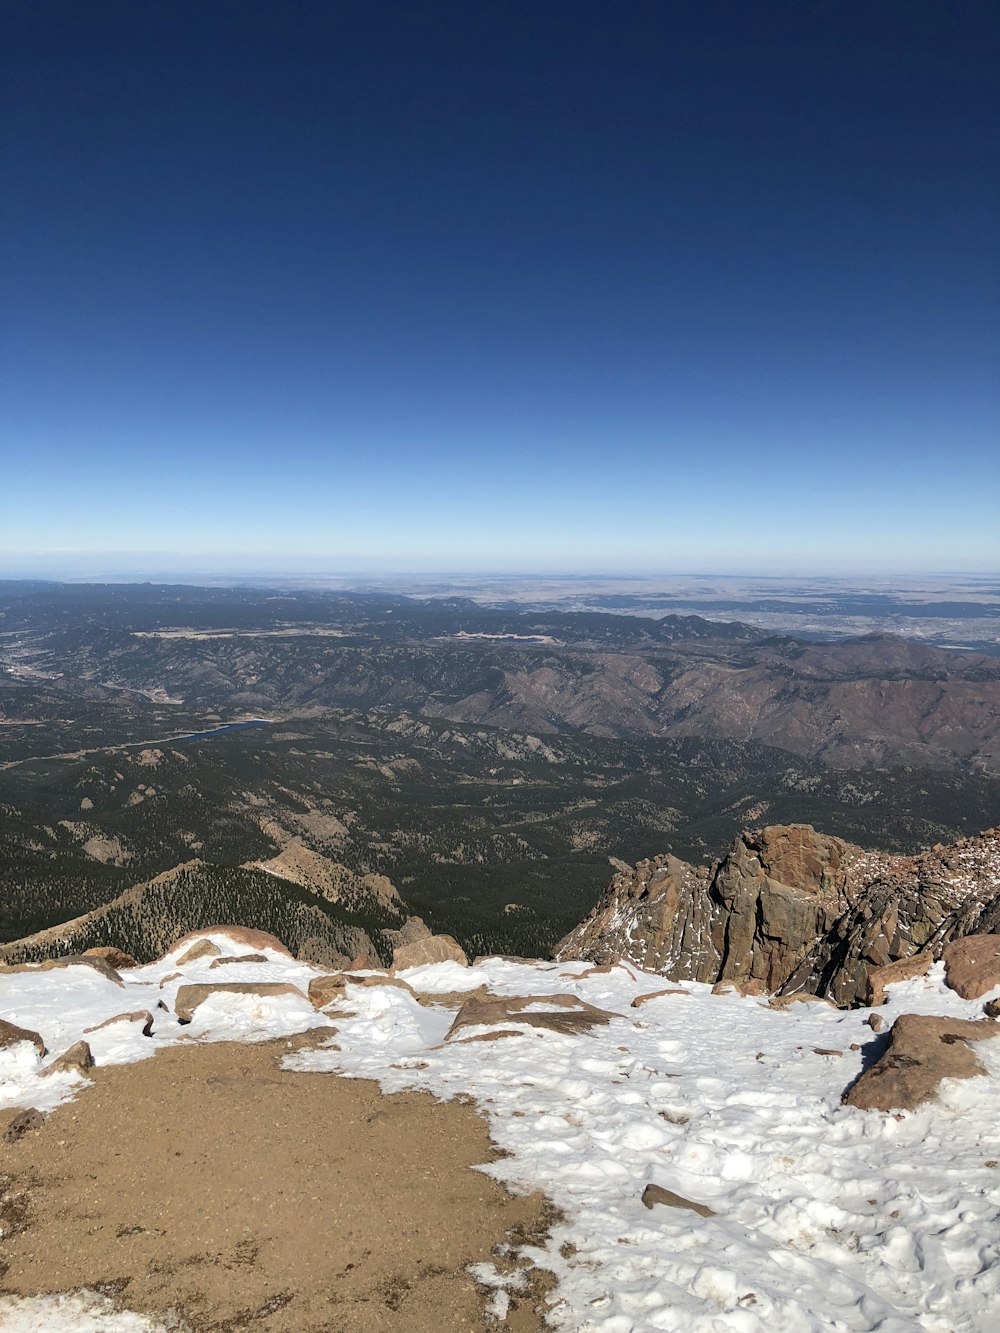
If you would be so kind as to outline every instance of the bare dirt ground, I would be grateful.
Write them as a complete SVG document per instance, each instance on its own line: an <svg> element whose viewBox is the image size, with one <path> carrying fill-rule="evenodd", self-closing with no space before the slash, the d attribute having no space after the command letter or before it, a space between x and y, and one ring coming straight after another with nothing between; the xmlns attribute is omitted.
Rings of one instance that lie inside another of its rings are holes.
<svg viewBox="0 0 1000 1333"><path fill-rule="evenodd" d="M464 1268L488 1259L499 1241L543 1235L551 1213L543 1197L512 1198L490 1178L468 1168L495 1158L484 1121L469 1108L421 1094L382 1095L372 1082L280 1070L280 1058L300 1039L255 1045L230 1043L168 1048L142 1063L92 1070L96 1083L15 1143L0 1141L1 1208L0 1291L27 1296L93 1287L114 1296L123 1308L155 1315L175 1311L193 1333L403 1333L455 1333L486 1328L485 1297ZM535 1271L532 1292L514 1298L506 1328L516 1333L543 1327L535 1308L543 1282Z"/></svg>

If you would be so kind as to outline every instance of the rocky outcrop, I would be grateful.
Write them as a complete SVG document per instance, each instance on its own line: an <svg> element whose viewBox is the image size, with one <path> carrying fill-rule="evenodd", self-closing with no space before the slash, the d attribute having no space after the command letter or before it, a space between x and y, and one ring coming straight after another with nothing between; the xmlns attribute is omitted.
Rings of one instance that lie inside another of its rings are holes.
<svg viewBox="0 0 1000 1333"><path fill-rule="evenodd" d="M584 958L600 963L622 959L673 980L759 982L769 993L808 993L828 997L840 1005L872 1002L885 968L926 952L916 967L939 957L951 940L1000 929L1000 829L909 857L870 852L802 824L743 831L722 861L711 867L695 867L667 854L618 873L589 917L557 946L556 959Z"/></svg>
<svg viewBox="0 0 1000 1333"><path fill-rule="evenodd" d="M877 1110L912 1109L934 1097L943 1078L966 1079L986 1071L968 1043L1000 1037L997 1024L987 1019L977 1021L904 1013L893 1023L886 1052L853 1084L842 1099L845 1104L860 1108Z"/></svg>

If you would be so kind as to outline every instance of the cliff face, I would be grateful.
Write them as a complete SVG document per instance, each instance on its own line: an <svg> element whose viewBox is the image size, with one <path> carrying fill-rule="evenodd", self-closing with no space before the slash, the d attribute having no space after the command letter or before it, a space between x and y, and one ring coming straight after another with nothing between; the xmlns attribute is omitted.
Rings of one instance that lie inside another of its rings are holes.
<svg viewBox="0 0 1000 1333"><path fill-rule="evenodd" d="M938 958L948 941L967 934L1000 932L1000 828L913 856L873 853L800 824L743 831L723 860L713 867L695 867L667 854L618 873L591 914L559 944L555 956L604 962L619 958L674 980L758 982L770 993L803 992L826 996L841 1006L864 1002L869 992L869 971L925 951Z"/></svg>

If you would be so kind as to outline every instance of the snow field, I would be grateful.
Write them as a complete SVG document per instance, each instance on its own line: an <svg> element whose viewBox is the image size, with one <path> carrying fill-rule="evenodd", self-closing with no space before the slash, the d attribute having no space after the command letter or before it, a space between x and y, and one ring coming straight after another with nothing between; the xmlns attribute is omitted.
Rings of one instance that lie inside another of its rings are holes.
<svg viewBox="0 0 1000 1333"><path fill-rule="evenodd" d="M327 1025L333 1044L286 1056L285 1067L376 1079L386 1092L424 1088L443 1098L470 1094L490 1121L493 1139L509 1156L482 1168L516 1191L543 1189L564 1215L543 1248L528 1253L559 1278L549 1318L553 1328L583 1333L643 1333L647 1330L736 1333L856 1330L994 1333L1000 1328L1000 1167L987 1165L1000 1159L1000 1040L976 1044L988 1077L944 1083L938 1102L897 1116L842 1107L839 1096L884 1043L864 1024L869 1010L839 1011L821 1003L798 1003L781 1012L757 998L718 994L695 982L633 1010L632 999L668 983L626 967L584 977L587 964L521 964L492 959L468 970L450 962L411 970L403 978L420 993L441 994L486 986L499 996L573 995L614 1015L610 1023L570 1037L510 1020L499 1040L468 1040L495 1030L467 1028L445 1041L455 1013L392 987L353 988L324 1015L302 998L219 995L201 1004L190 1025L180 1025L172 1012L176 989L187 982L280 981L305 989L319 970L265 949L268 962L210 968L211 958L184 965L184 976L159 985L175 968L179 950L152 965L123 972L124 990L88 967L0 975L0 1014L42 1035L51 1053L43 1062L26 1042L0 1051L0 1105L48 1108L76 1095L87 1082L76 1074L41 1075L45 1064L82 1037L90 1043L98 1065L148 1058L159 1046L185 1040L265 1040ZM90 1333L162 1333L169 1325L110 1310L95 1294L80 1293L31 1301L0 1300L3 1333ZM888 1023L902 1011L980 1017L983 1001L965 1002L944 986L940 964L929 976L895 986L881 1012ZM517 1278L481 1264L475 1276L492 1289L490 1319L501 1328ZM651 1181L714 1210L715 1217L640 1201ZM155 1014L152 1038L136 1020L85 1033L107 1018L133 1009ZM210 937L230 957L245 950L221 933Z"/></svg>
<svg viewBox="0 0 1000 1333"><path fill-rule="evenodd" d="M999 1156L1000 1041L976 1046L991 1077L944 1084L940 1102L897 1117L840 1106L841 1093L862 1069L862 1057L885 1044L864 1022L870 1010L839 1011L820 1003L799 1003L779 1012L757 998L718 994L693 982L634 1011L630 1002L663 980L622 968L585 977L586 964L521 965L489 960L469 972L447 963L403 974L417 991L451 991L484 983L501 995L571 994L618 1015L608 1026L570 1037L521 1025L521 1035L476 1043L474 1028L445 1044L451 1014L435 1015L395 988L352 992L338 1021L337 1052L316 1049L287 1057L288 1068L328 1069L375 1079L389 1092L422 1086L443 1097L469 1093L489 1116L494 1139L510 1156L483 1169L518 1191L541 1187L566 1216L537 1260L556 1271L559 1282L552 1326L582 1333L638 1333L642 1330L752 1331L857 1330L995 1333L1000 1326L1000 1169L985 1164ZM882 1011L887 1021L906 1011L979 1017L983 1001L965 1002L944 987L940 966L928 977L897 986ZM641 1191L651 1181L716 1210L710 1219L677 1208L642 1206Z"/></svg>

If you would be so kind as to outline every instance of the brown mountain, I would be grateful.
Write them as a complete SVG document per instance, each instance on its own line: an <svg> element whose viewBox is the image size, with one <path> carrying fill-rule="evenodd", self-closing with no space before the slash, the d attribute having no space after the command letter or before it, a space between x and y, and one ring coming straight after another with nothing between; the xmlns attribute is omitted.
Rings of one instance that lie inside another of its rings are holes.
<svg viewBox="0 0 1000 1333"><path fill-rule="evenodd" d="M574 726L598 735L619 736L631 734L753 741L789 751L835 768L901 764L945 767L967 763L987 771L1000 771L1000 663L974 655L959 656L881 633L825 645L775 639L735 651L721 646L603 652L530 655L496 672L489 682L463 698L428 699L422 711L452 719L541 732Z"/></svg>

